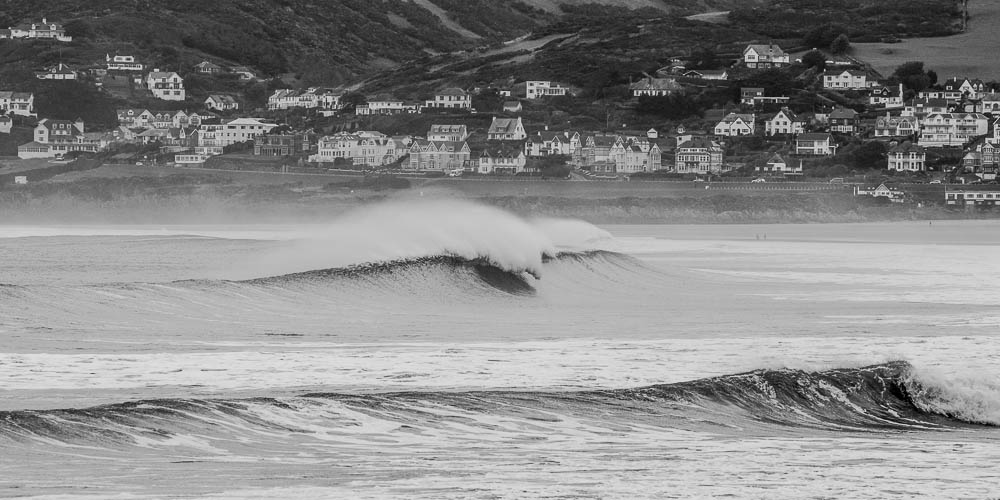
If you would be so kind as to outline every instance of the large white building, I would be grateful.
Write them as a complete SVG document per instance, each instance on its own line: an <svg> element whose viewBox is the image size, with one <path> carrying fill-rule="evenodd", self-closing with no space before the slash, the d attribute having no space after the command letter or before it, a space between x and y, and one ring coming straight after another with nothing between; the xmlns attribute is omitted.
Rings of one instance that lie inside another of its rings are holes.
<svg viewBox="0 0 1000 500"><path fill-rule="evenodd" d="M66 32L64 26L58 23L50 22L45 18L42 18L41 23L32 22L19 25L9 28L11 39L43 39L54 40L62 42L68 42L72 41L72 37L66 36Z"/></svg>
<svg viewBox="0 0 1000 500"><path fill-rule="evenodd" d="M716 136L746 136L755 134L755 115L751 114L745 114L729 113L717 124L714 130Z"/></svg>
<svg viewBox="0 0 1000 500"><path fill-rule="evenodd" d="M332 163L341 160L349 162L353 165L376 167L391 164L397 161L407 153L407 147L404 140L387 136L379 132L369 131L359 131L352 133L343 132L330 136L322 137L318 142L317 153L309 157L309 162Z"/></svg>
<svg viewBox="0 0 1000 500"><path fill-rule="evenodd" d="M926 154L923 148L909 142L905 142L890 149L887 154L887 170L916 172L926 170Z"/></svg>
<svg viewBox="0 0 1000 500"><path fill-rule="evenodd" d="M111 56L110 54L106 54L106 65L108 71L143 71L144 65L136 61L134 56L130 55L119 55Z"/></svg>
<svg viewBox="0 0 1000 500"><path fill-rule="evenodd" d="M868 75L863 71L851 69L841 69L839 70L828 70L823 75L823 88L827 89L844 90L864 90L869 88L878 82L872 82L868 80Z"/></svg>
<svg viewBox="0 0 1000 500"><path fill-rule="evenodd" d="M176 72L163 72L155 70L146 77L146 88L157 98L162 100L177 101L182 101L186 99L186 95L183 80Z"/></svg>
<svg viewBox="0 0 1000 500"><path fill-rule="evenodd" d="M568 87L563 86L557 83L549 81L525 81L525 97L528 99L537 99L543 97L568 95L569 91Z"/></svg>
<svg viewBox="0 0 1000 500"><path fill-rule="evenodd" d="M805 121L801 119L793 112L787 108L783 108L773 117L765 121L765 134L769 136L782 134L787 135L801 134L804 130Z"/></svg>
<svg viewBox="0 0 1000 500"><path fill-rule="evenodd" d="M247 142L268 133L278 125L266 123L254 118L237 118L239 119L226 120L219 123L201 123L198 129L198 147L222 148L239 143Z"/></svg>
<svg viewBox="0 0 1000 500"><path fill-rule="evenodd" d="M989 122L986 116L978 113L933 113L920 120L920 131L918 145L925 147L938 147L953 146L960 147L976 138L987 134Z"/></svg>
<svg viewBox="0 0 1000 500"><path fill-rule="evenodd" d="M435 94L433 99L425 102L425 107L430 108L458 109L471 110L472 106L472 101L471 94L459 88L447 88Z"/></svg>

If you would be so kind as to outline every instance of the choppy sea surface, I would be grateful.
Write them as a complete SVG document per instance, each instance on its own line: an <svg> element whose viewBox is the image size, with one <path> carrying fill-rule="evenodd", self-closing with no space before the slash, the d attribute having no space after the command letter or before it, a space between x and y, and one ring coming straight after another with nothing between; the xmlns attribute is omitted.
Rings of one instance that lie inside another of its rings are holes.
<svg viewBox="0 0 1000 500"><path fill-rule="evenodd" d="M579 221L528 220L476 205L442 202L378 207L319 225L225 226L0 226L0 498L706 498L986 498L1000 496L1000 224L992 221L835 225L595 227Z"/></svg>

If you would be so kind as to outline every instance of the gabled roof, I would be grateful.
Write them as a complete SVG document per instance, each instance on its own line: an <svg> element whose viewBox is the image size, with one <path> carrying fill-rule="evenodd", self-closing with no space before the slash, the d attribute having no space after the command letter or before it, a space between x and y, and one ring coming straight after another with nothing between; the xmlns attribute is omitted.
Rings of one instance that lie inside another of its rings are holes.
<svg viewBox="0 0 1000 500"><path fill-rule="evenodd" d="M775 163L787 164L787 162L777 153L775 153L775 154L771 156L769 160L768 159L767 164L777 164Z"/></svg>
<svg viewBox="0 0 1000 500"><path fill-rule="evenodd" d="M752 49L759 54L767 54L777 56L781 56L786 54L778 45L772 44L750 44L744 49L743 54L745 54Z"/></svg>
<svg viewBox="0 0 1000 500"><path fill-rule="evenodd" d="M467 92L459 88L451 87L438 92L434 95L445 96L459 96L464 97L469 95Z"/></svg>
<svg viewBox="0 0 1000 500"><path fill-rule="evenodd" d="M164 72L152 72L147 76L147 80L150 79L158 79L163 78L170 79L174 77L181 78L176 72Z"/></svg>
<svg viewBox="0 0 1000 500"><path fill-rule="evenodd" d="M675 91L683 89L683 86L678 83L674 78L657 78L649 77L632 84L630 87L631 90L640 90Z"/></svg>
<svg viewBox="0 0 1000 500"><path fill-rule="evenodd" d="M847 73L853 76L862 76L866 77L869 75L864 71L853 69L829 69L824 72L824 75L835 76L844 75L842 74Z"/></svg>
<svg viewBox="0 0 1000 500"><path fill-rule="evenodd" d="M510 134L514 133L521 122L521 118L494 118L489 129L489 134Z"/></svg>
<svg viewBox="0 0 1000 500"><path fill-rule="evenodd" d="M700 149L721 149L720 145L704 136L696 136L678 145L677 149L699 148Z"/></svg>
<svg viewBox="0 0 1000 500"><path fill-rule="evenodd" d="M897 145L889 150L890 153L924 153L925 151L923 147L914 144L909 141L905 141Z"/></svg>
<svg viewBox="0 0 1000 500"><path fill-rule="evenodd" d="M797 122L804 121L797 116L794 112L787 108L781 108L778 113L776 113L774 117L771 118L771 120L776 119L778 115L783 115L792 122Z"/></svg>
<svg viewBox="0 0 1000 500"><path fill-rule="evenodd" d="M754 115L748 114L729 113L719 122L727 124L737 122L735 121L740 120L746 123L753 123L755 119Z"/></svg>
<svg viewBox="0 0 1000 500"><path fill-rule="evenodd" d="M848 108L838 108L829 114L829 119L856 119L858 113L852 109Z"/></svg>

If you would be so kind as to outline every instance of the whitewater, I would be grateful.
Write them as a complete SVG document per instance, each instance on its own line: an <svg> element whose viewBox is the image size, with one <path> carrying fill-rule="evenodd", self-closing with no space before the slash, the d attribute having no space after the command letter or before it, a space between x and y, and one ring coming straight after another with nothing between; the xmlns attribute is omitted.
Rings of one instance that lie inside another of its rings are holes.
<svg viewBox="0 0 1000 500"><path fill-rule="evenodd" d="M1000 485L1000 342L1000 224L990 221L809 225L675 226L594 226L580 221L526 218L466 201L399 201L367 207L320 224L144 226L0 226L0 498L427 498L990 498Z"/></svg>

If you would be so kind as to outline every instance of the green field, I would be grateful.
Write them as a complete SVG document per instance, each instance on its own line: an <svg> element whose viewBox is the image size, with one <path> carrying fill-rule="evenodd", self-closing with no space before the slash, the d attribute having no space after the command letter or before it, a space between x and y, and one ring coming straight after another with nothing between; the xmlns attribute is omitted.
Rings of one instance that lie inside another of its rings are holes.
<svg viewBox="0 0 1000 500"><path fill-rule="evenodd" d="M1000 37L996 36L995 26L1000 25L1000 2L989 0L970 0L969 7L970 18L968 30L964 33L946 37L906 39L899 43L853 43L853 55L869 63L883 75L890 75L896 67L907 61L923 61L926 68L937 71L940 82L951 77L970 77L1000 81Z"/></svg>

